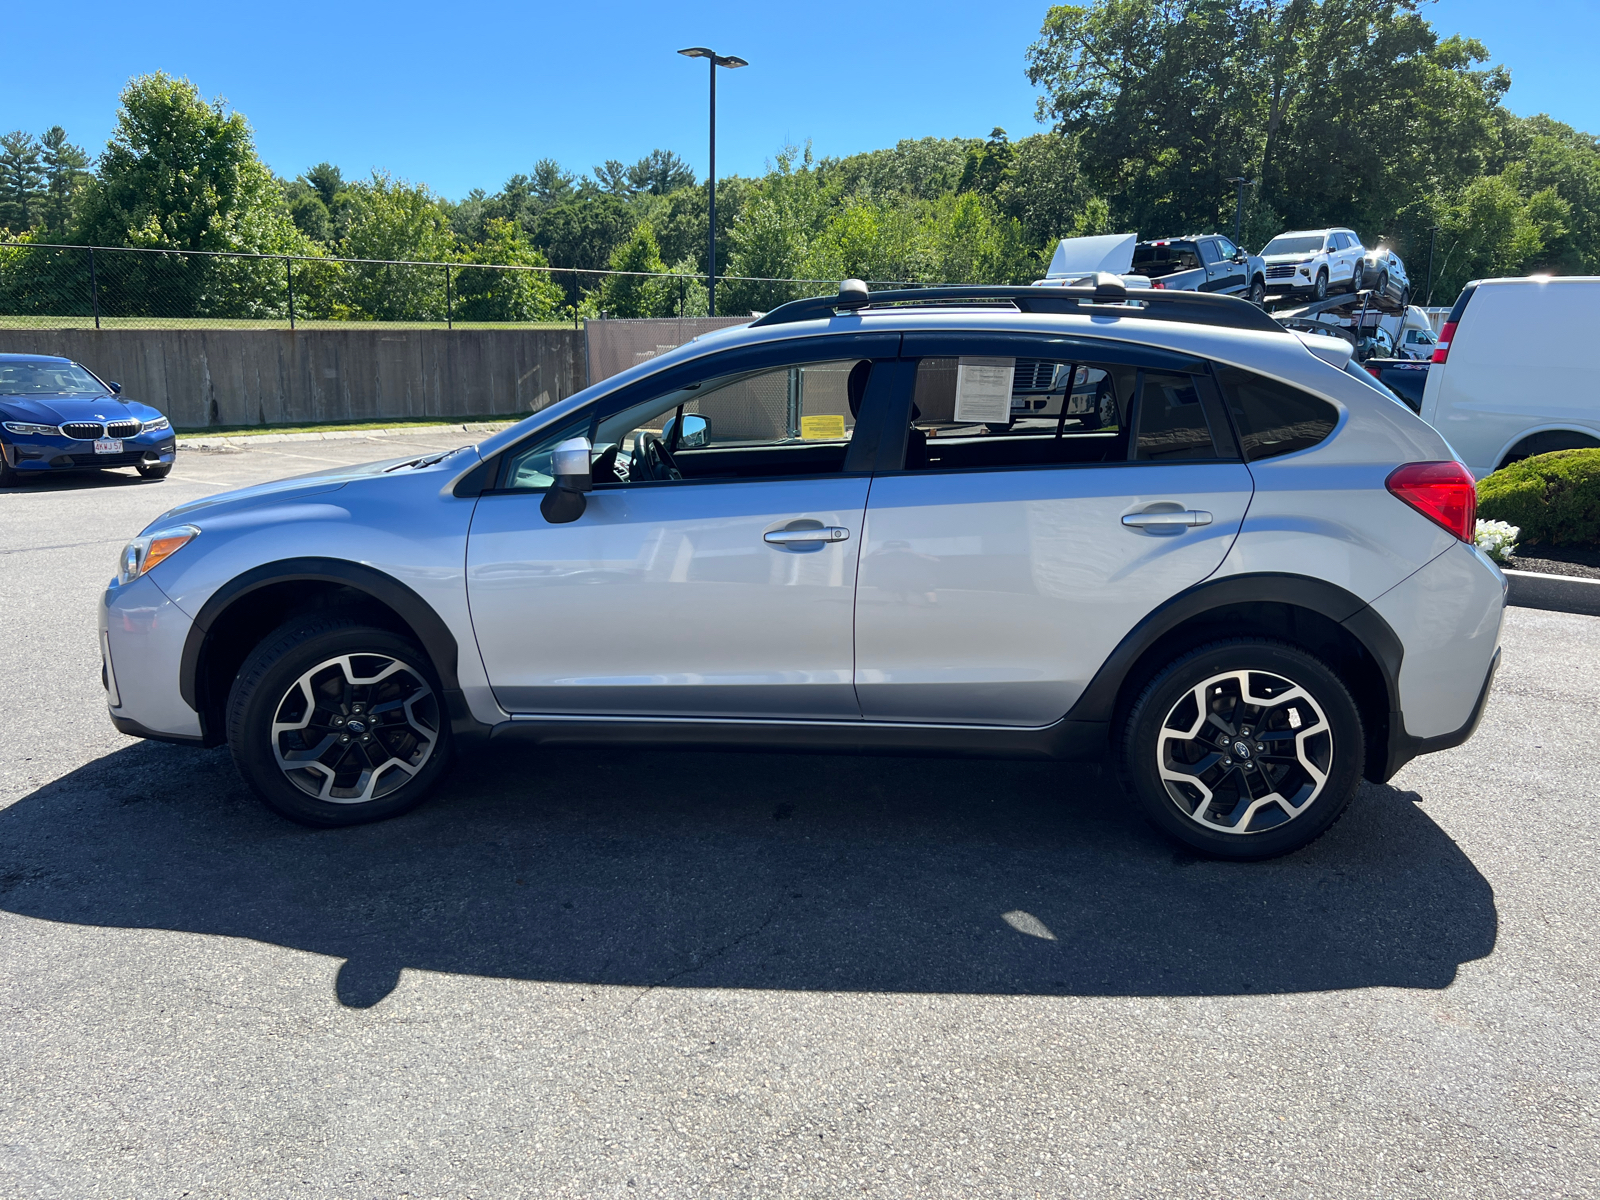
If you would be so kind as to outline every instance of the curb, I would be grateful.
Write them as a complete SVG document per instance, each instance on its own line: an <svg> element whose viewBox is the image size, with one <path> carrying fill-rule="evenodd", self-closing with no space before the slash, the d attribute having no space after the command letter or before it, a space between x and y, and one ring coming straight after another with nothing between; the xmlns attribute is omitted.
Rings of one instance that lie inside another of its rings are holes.
<svg viewBox="0 0 1600 1200"><path fill-rule="evenodd" d="M250 446L299 442L367 439L382 437L427 436L450 432L458 432L483 436L508 428L514 421L396 427L376 427L368 429L274 434L204 435L179 435L176 442L179 450L212 450L233 451L246 449Z"/></svg>
<svg viewBox="0 0 1600 1200"><path fill-rule="evenodd" d="M1508 582L1507 604L1516 606L1584 615L1600 615L1600 580L1503 569Z"/></svg>

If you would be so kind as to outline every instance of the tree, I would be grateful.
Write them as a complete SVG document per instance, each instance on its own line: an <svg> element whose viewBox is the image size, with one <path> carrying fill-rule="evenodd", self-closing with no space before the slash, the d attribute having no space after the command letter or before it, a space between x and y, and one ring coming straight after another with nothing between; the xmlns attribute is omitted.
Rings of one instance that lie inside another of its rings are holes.
<svg viewBox="0 0 1600 1200"><path fill-rule="evenodd" d="M58 125L51 127L41 138L42 159L45 179L45 195L42 204L46 230L54 237L62 237L69 226L77 198L89 174L90 158L81 147L67 142L65 129Z"/></svg>
<svg viewBox="0 0 1600 1200"><path fill-rule="evenodd" d="M613 252L631 236L635 223L634 216L620 198L592 188L578 191L542 209L533 218L532 240L555 267L603 269L608 266ZM569 303L578 303L583 287L595 287L598 275L565 273L557 279L566 290Z"/></svg>
<svg viewBox="0 0 1600 1200"><path fill-rule="evenodd" d="M0 229L22 232L30 228L36 216L42 215L45 174L40 159L41 146L32 135L20 130L0 136Z"/></svg>
<svg viewBox="0 0 1600 1200"><path fill-rule="evenodd" d="M657 196L664 196L681 188L693 187L696 175L686 162L673 152L660 149L655 149L627 170L627 183L634 193L647 193Z"/></svg>
<svg viewBox="0 0 1600 1200"><path fill-rule="evenodd" d="M1110 202L1113 222L1154 236L1230 226L1235 194L1229 176L1259 179L1264 225L1346 223L1385 233L1407 208L1429 193L1450 193L1481 173L1495 142L1498 105L1509 79L1500 68L1479 69L1487 54L1479 43L1457 38L1439 40L1412 0L1099 0L1089 5L1051 8L1039 39L1028 51L1028 77L1046 89L1039 113L1079 139L1088 179Z"/></svg>
<svg viewBox="0 0 1600 1200"><path fill-rule="evenodd" d="M391 265L394 261L444 262L454 258L456 243L445 213L430 189L375 171L370 179L349 186L340 194L345 204L347 227L338 247L343 258L390 261L347 265L345 271L345 298L351 312L377 320L442 321L446 318L443 268L419 268Z"/></svg>
<svg viewBox="0 0 1600 1200"><path fill-rule="evenodd" d="M455 274L453 312L457 321L514 322L550 321L557 318L565 295L546 272L534 270L500 271L464 266ZM534 268L549 266L544 256L530 244L520 225L506 219L492 218L486 223L484 239L462 255L462 263L487 263Z"/></svg>
<svg viewBox="0 0 1600 1200"><path fill-rule="evenodd" d="M667 275L653 231L648 224L640 224L626 243L617 247L610 259L610 270L629 273L606 276L600 290L600 306L612 316L625 318L675 316L678 292L674 282Z"/></svg>
<svg viewBox="0 0 1600 1200"><path fill-rule="evenodd" d="M257 254L311 253L314 246L297 230L282 204L282 188L256 155L250 126L242 114L228 111L221 100L204 101L191 81L158 73L134 78L123 91L114 133L100 159L98 174L86 184L70 240L95 245L183 251L242 251ZM287 298L283 264L260 259L152 255L104 256L100 271L101 307L113 313L166 316L284 316Z"/></svg>

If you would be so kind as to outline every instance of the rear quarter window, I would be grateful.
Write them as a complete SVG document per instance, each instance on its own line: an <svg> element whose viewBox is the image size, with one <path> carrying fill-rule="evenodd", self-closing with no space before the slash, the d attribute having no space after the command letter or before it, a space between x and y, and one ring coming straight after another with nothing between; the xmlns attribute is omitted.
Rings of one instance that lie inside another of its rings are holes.
<svg viewBox="0 0 1600 1200"><path fill-rule="evenodd" d="M1232 366L1216 368L1217 378L1241 439L1241 447L1246 461L1255 461L1303 450L1317 445L1331 434L1338 420L1338 410L1333 404L1300 389Z"/></svg>

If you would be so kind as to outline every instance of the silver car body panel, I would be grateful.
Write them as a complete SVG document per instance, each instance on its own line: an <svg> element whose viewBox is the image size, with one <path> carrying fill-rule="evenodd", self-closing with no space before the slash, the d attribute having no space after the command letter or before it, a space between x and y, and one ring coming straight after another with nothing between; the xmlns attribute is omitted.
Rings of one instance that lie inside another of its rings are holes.
<svg viewBox="0 0 1600 1200"><path fill-rule="evenodd" d="M539 494L492 494L480 500L466 555L473 625L501 706L516 712L793 718L860 718L852 681L852 613L867 477L823 476L805 479L648 485L595 490L580 521L552 526L539 513ZM764 540L795 522L846 531L841 541L779 544Z"/></svg>
<svg viewBox="0 0 1600 1200"><path fill-rule="evenodd" d="M920 472L886 476L873 481L857 604L856 682L863 713L868 719L1042 726L1061 718L1128 631L1158 603L1208 577L1223 560L1240 526L1251 495L1250 472L1241 464L1165 464L1131 463L1008 471ZM1122 517L1157 508L1205 513L1208 524L1159 530L1125 526Z"/></svg>
<svg viewBox="0 0 1600 1200"><path fill-rule="evenodd" d="M1499 643L1506 589L1506 577L1477 549L1456 540L1445 552L1373 602L1373 607L1388 623L1406 648L1398 684L1407 732L1416 737L1435 737L1457 731L1471 718Z"/></svg>

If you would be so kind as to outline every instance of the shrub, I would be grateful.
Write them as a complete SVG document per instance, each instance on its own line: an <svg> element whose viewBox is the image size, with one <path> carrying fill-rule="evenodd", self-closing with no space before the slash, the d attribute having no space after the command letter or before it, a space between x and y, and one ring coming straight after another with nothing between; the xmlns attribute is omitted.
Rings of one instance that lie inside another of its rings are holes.
<svg viewBox="0 0 1600 1200"><path fill-rule="evenodd" d="M1523 541L1554 546L1600 546L1600 449L1575 449L1543 454L1515 463L1485 478L1478 484L1479 515L1486 519L1504 521L1519 527Z"/></svg>

